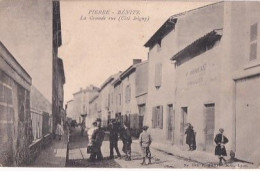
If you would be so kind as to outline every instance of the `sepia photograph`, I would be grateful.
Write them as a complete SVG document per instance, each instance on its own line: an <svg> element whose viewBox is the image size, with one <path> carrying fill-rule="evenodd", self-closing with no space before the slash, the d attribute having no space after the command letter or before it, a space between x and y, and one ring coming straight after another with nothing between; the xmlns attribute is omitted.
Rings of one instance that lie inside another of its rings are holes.
<svg viewBox="0 0 260 171"><path fill-rule="evenodd" d="M260 169L260 67L260 24L260 1L206 1L114 0L0 0L0 169L9 167L44 168L125 168L145 169L149 168L166 169Z"/></svg>

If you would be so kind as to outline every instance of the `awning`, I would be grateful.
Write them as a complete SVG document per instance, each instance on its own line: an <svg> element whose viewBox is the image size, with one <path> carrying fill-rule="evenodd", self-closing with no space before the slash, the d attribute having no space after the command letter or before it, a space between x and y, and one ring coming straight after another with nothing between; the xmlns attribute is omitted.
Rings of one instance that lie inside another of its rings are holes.
<svg viewBox="0 0 260 171"><path fill-rule="evenodd" d="M214 30L208 33L202 37L198 39L180 51L171 58L171 60L178 60L179 58L183 58L188 57L192 58L199 55L207 50L212 49L215 44L215 43L221 39L222 35L222 33L223 29L214 29Z"/></svg>
<svg viewBox="0 0 260 171"><path fill-rule="evenodd" d="M170 17L154 34L145 44L144 46L147 47L151 47L153 46L159 41L167 34L176 27L175 26L175 25L177 21L177 18L174 18Z"/></svg>

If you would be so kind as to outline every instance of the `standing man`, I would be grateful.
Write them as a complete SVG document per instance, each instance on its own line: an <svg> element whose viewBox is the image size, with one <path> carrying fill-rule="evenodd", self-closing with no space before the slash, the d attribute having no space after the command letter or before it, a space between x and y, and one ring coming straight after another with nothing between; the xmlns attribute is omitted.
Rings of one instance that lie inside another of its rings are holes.
<svg viewBox="0 0 260 171"><path fill-rule="evenodd" d="M140 164L143 165L145 164L145 158L147 157L149 160L148 164L151 164L151 155L150 148L149 148L151 144L152 140L151 135L147 132L148 126L143 126L143 131L140 135L139 137L139 141L141 148L143 160L144 161Z"/></svg>
<svg viewBox="0 0 260 171"><path fill-rule="evenodd" d="M223 165L222 161L223 159L226 163L226 161L224 157L224 156L228 156L227 155L225 147L225 144L227 144L229 140L223 135L224 129L220 128L219 131L219 132L216 136L214 140L216 144L215 152L215 156L216 154L219 158L219 165Z"/></svg>
<svg viewBox="0 0 260 171"><path fill-rule="evenodd" d="M125 160L128 161L132 160L131 159L131 147L132 139L130 130L127 125L127 123L124 123L121 135L121 138L123 142L123 147L122 151L126 154Z"/></svg>
<svg viewBox="0 0 260 171"><path fill-rule="evenodd" d="M118 148L118 128L117 124L118 125L115 120L112 120L109 125L109 129L110 133L109 137L110 145L110 159L113 159L114 157L113 151L115 148L118 157L121 158L121 155Z"/></svg>

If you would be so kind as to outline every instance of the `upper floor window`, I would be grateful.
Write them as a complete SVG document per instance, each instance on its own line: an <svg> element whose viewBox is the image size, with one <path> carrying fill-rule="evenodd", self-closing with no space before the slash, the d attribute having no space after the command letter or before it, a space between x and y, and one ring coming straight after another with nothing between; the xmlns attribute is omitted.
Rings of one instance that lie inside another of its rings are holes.
<svg viewBox="0 0 260 171"><path fill-rule="evenodd" d="M131 96L131 88L129 84L127 87L126 85L125 92L125 102L128 103L130 102Z"/></svg>
<svg viewBox="0 0 260 171"><path fill-rule="evenodd" d="M156 88L160 88L161 84L162 76L162 65L163 64L159 63L155 65L155 86Z"/></svg>
<svg viewBox="0 0 260 171"><path fill-rule="evenodd" d="M256 22L255 24L251 25L250 30L250 52L249 61L251 61L257 59L257 38L258 40L257 35L258 25Z"/></svg>

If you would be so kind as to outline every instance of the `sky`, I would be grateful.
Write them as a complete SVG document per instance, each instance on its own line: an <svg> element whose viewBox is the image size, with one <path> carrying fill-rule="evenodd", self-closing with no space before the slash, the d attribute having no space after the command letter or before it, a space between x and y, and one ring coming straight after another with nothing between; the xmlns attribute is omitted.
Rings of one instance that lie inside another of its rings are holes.
<svg viewBox="0 0 260 171"><path fill-rule="evenodd" d="M99 87L109 76L121 71L126 70L132 63L132 59L138 59L147 60L148 49L143 46L168 18L172 15L213 3L213 2L201 2L197 1L191 2L164 1L163 3L158 1L60 1L61 13L62 45L59 49L58 55L63 59L65 72L66 82L64 89L64 95L65 103L73 98L73 93L79 91L80 87L84 88L91 84ZM139 15L124 15L121 13L118 14L119 10L139 10ZM94 10L109 10L109 14L94 14ZM139 18L146 18L147 22L141 21L133 20L134 16L139 16ZM106 20L91 20L91 17L98 18L105 16ZM122 15L124 19L130 16L130 20L118 20ZM117 20L108 20L108 17L115 17Z"/></svg>

